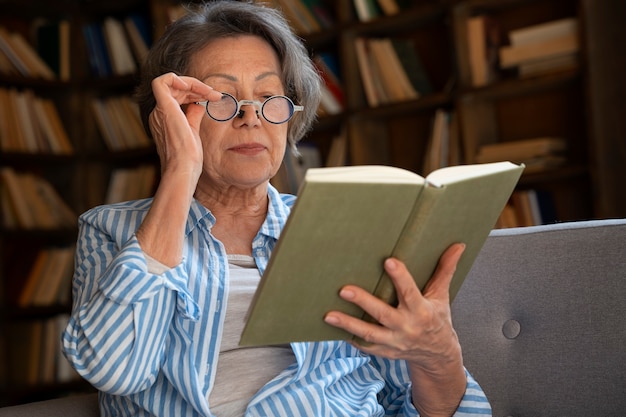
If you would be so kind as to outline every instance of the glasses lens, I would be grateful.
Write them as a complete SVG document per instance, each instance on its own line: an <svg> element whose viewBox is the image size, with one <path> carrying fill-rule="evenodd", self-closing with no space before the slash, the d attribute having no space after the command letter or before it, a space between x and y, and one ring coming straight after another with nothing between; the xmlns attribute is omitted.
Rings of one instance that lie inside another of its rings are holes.
<svg viewBox="0 0 626 417"><path fill-rule="evenodd" d="M236 99L228 94L224 93L219 101L208 102L206 108L208 115L212 118L217 121L225 121L229 120L234 117L237 110L237 103Z"/></svg>
<svg viewBox="0 0 626 417"><path fill-rule="evenodd" d="M262 113L265 119L272 123L278 124L286 122L292 117L294 110L292 102L286 96L273 96L264 102L262 110Z"/></svg>

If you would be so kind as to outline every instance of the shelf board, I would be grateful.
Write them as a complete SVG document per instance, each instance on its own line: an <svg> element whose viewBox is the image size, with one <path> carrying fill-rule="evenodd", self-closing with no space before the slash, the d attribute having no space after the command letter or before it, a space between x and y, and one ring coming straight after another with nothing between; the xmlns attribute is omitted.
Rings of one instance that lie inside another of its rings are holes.
<svg viewBox="0 0 626 417"><path fill-rule="evenodd" d="M357 109L351 112L351 115L361 118L387 118L406 115L422 111L429 111L441 107L448 107L453 105L453 100L449 93L442 92L435 93L422 96L415 100L391 103L372 108L367 108Z"/></svg>
<svg viewBox="0 0 626 417"><path fill-rule="evenodd" d="M575 69L536 77L520 79L506 79L489 85L484 87L466 89L459 92L461 98L465 98L491 100L507 97L523 95L556 89L572 84L582 79L582 73L579 69Z"/></svg>

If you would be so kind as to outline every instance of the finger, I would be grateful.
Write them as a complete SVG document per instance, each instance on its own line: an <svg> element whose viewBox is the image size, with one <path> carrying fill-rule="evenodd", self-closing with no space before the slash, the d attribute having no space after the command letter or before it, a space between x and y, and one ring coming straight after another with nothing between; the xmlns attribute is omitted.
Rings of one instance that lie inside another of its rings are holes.
<svg viewBox="0 0 626 417"><path fill-rule="evenodd" d="M427 297L431 297L449 300L449 288L459 261L465 249L465 244L457 243L450 246L442 255L437 266L436 270L424 289L423 294Z"/></svg>
<svg viewBox="0 0 626 417"><path fill-rule="evenodd" d="M373 319L377 325L379 324L389 329L395 329L402 325L403 319L397 310L386 302L375 296L369 292L357 286L347 285L341 289L339 294L343 299L358 306ZM361 336L360 332L373 330L369 326L359 331L360 333L356 335Z"/></svg>
<svg viewBox="0 0 626 417"><path fill-rule="evenodd" d="M421 297L421 293L417 287L414 279L404 263L395 258L389 258L385 260L384 265L385 270L392 281L395 289L399 306L409 306L414 305Z"/></svg>
<svg viewBox="0 0 626 417"><path fill-rule="evenodd" d="M367 322L338 311L331 311L324 316L324 321L328 324L342 329L368 343L375 344L381 343L390 337L391 330L381 326L376 323Z"/></svg>
<svg viewBox="0 0 626 417"><path fill-rule="evenodd" d="M172 97L177 101L179 105L208 100L219 100L223 95L208 85L193 77L185 76L179 76L173 73L167 73L153 80L152 87L157 102Z"/></svg>

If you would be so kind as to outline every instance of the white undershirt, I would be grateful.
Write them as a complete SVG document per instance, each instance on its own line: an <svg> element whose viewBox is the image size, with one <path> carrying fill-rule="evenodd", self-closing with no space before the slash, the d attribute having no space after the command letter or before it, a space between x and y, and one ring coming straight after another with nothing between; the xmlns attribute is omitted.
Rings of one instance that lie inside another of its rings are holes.
<svg viewBox="0 0 626 417"><path fill-rule="evenodd" d="M219 357L213 389L208 397L211 410L217 417L242 417L251 397L263 386L296 360L290 345L268 347L242 348L238 346L239 338L244 326L244 319L251 301L260 279L260 275L253 257L245 255L228 255L229 265L229 289L225 319ZM169 268L144 253L149 272L160 275Z"/></svg>

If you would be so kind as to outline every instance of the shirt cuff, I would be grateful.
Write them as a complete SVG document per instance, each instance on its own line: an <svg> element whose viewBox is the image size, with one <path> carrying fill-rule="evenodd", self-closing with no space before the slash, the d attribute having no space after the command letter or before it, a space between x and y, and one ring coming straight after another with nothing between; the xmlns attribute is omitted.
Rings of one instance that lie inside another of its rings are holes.
<svg viewBox="0 0 626 417"><path fill-rule="evenodd" d="M188 278L183 262L173 268L167 268L167 270L157 274L149 271L148 263L145 255L141 249L134 235L122 248L112 261L109 267L99 280L99 288L106 297L120 304L133 304L149 298L161 291L168 290L175 291L177 295L177 311L186 318L193 320L199 320L200 309L188 292L187 287Z"/></svg>

